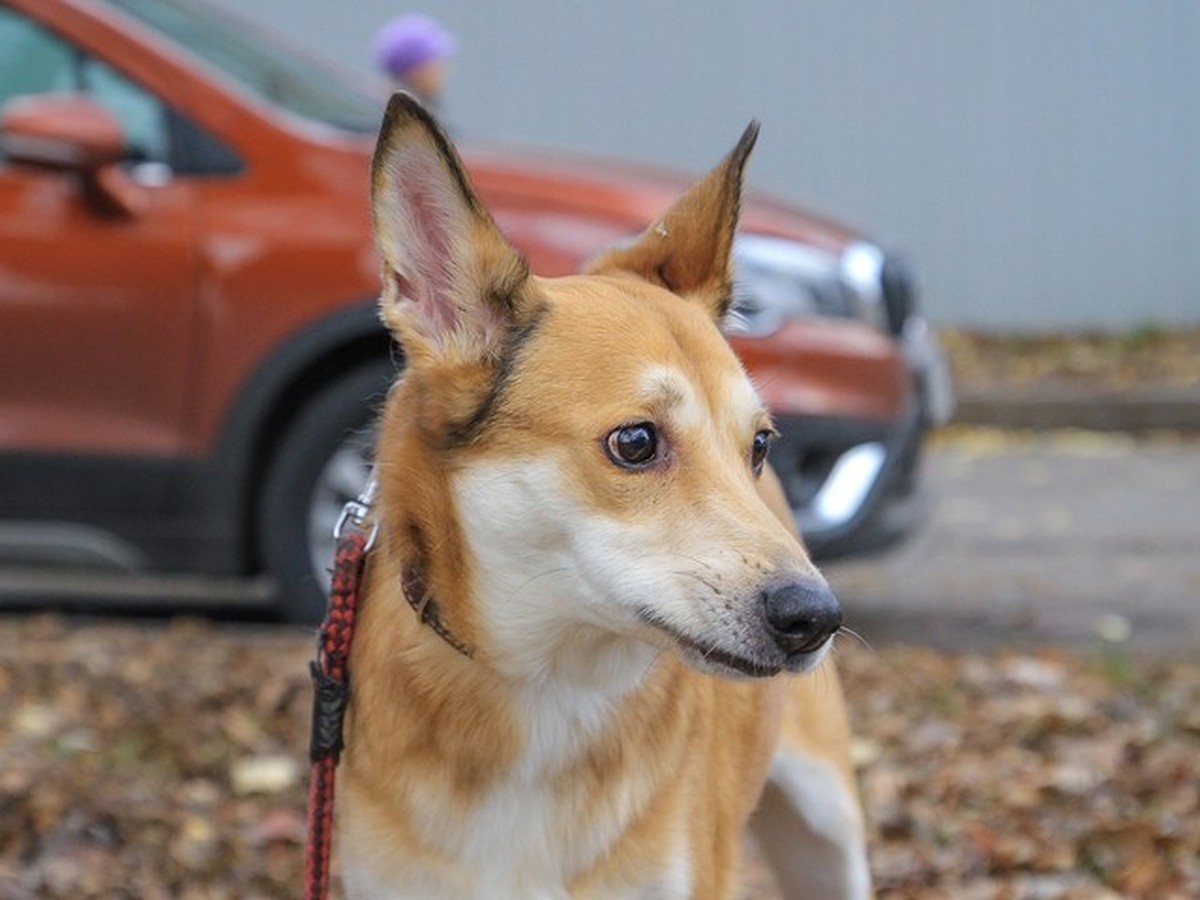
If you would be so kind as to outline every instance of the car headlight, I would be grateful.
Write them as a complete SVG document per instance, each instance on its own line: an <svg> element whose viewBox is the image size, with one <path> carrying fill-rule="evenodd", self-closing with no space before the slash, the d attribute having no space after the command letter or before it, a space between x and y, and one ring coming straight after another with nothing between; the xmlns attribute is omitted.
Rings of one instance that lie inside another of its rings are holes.
<svg viewBox="0 0 1200 900"><path fill-rule="evenodd" d="M850 244L839 254L788 239L754 234L737 234L734 243L734 295L727 331L750 336L768 336L790 319L818 316L858 319L882 330L898 333L912 309L912 286L906 268L873 244L862 240Z"/></svg>
<svg viewBox="0 0 1200 900"><path fill-rule="evenodd" d="M859 318L883 330L888 328L886 312L883 300L883 285L882 276L885 260L884 252L874 244L858 241L846 247L839 260L839 273L848 293L853 313Z"/></svg>

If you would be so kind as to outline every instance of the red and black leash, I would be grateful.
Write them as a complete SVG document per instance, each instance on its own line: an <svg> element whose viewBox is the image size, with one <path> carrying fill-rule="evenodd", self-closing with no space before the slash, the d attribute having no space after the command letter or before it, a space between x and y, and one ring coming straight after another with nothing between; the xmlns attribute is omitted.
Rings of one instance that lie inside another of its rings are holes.
<svg viewBox="0 0 1200 900"><path fill-rule="evenodd" d="M327 896L331 865L335 775L343 745L343 725L350 694L348 663L355 627L361 582L367 556L376 538L376 527L370 517L378 486L373 475L358 498L346 505L334 532L337 543L328 610L319 633L317 658L310 665L314 686L310 756L311 765L305 891L305 900L323 900ZM437 603L432 599L420 570L406 566L402 576L402 593L420 620L455 650L468 659L473 658L473 648L459 639L442 620Z"/></svg>
<svg viewBox="0 0 1200 900"><path fill-rule="evenodd" d="M368 520L376 489L373 476L357 500L347 504L335 531L337 545L328 610L319 634L317 658L310 665L314 686L310 756L311 765L305 886L305 900L324 900L328 892L331 863L335 775L343 744L343 723L349 697L348 661L354 632L362 576L368 552L374 540L375 530Z"/></svg>

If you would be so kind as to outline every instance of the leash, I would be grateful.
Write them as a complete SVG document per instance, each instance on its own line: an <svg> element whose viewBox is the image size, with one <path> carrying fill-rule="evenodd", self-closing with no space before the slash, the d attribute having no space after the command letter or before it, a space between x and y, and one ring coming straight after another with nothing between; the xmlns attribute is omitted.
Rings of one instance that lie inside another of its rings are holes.
<svg viewBox="0 0 1200 900"><path fill-rule="evenodd" d="M353 637L362 575L368 553L376 538L376 526L368 520L378 487L373 473L358 498L346 504L334 531L337 544L328 609L319 632L317 658L310 665L314 691L309 755L311 763L306 856L305 900L324 900L328 891L330 869L336 768L343 748L343 722L349 696L348 660Z"/></svg>
<svg viewBox="0 0 1200 900"><path fill-rule="evenodd" d="M367 556L377 536L377 524L370 520L378 486L373 472L359 497L346 504L333 533L337 543L327 614L319 630L317 658L309 664L314 687L309 756L311 762L306 853L305 900L326 900L330 876L336 768L343 748L343 724L349 697L348 661L356 622L361 581ZM402 593L420 620L456 651L468 658L473 658L473 648L460 640L447 628L418 568L406 567L402 574Z"/></svg>

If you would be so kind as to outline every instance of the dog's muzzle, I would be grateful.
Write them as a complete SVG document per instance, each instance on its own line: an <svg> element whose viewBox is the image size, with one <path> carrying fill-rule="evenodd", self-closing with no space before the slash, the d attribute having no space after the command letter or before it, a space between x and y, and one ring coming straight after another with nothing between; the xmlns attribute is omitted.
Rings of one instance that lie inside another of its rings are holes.
<svg viewBox="0 0 1200 900"><path fill-rule="evenodd" d="M843 617L840 605L827 585L805 582L787 581L765 588L762 597L764 616L768 632L780 650L790 656L816 652L841 628Z"/></svg>

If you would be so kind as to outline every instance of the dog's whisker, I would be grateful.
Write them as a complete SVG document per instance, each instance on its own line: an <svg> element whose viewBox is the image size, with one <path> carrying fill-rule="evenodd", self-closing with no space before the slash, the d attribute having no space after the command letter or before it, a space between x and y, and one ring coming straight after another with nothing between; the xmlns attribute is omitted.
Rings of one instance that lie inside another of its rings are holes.
<svg viewBox="0 0 1200 900"><path fill-rule="evenodd" d="M694 572L686 570L672 570L671 574L681 577L688 578L700 583L715 595L719 596L722 593L719 587L714 583L709 581L700 575Z"/></svg>
<svg viewBox="0 0 1200 900"><path fill-rule="evenodd" d="M568 567L557 567L550 569L544 570L531 577L514 589L510 595L510 599L515 597L526 589L531 585L545 578L558 574L566 573L570 571Z"/></svg>
<svg viewBox="0 0 1200 900"><path fill-rule="evenodd" d="M838 629L834 636L845 634L854 639L864 647L869 650L875 650L866 638L854 629L846 625L842 625Z"/></svg>
<svg viewBox="0 0 1200 900"><path fill-rule="evenodd" d="M698 557L676 551L672 551L670 555L679 557L710 570L715 570L715 566L707 561Z"/></svg>

